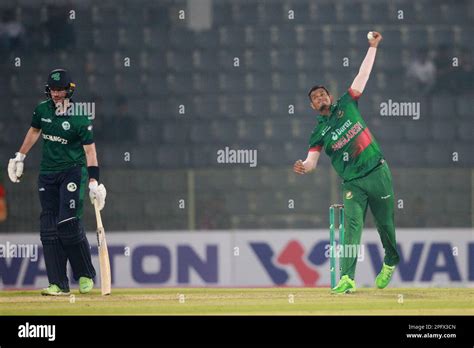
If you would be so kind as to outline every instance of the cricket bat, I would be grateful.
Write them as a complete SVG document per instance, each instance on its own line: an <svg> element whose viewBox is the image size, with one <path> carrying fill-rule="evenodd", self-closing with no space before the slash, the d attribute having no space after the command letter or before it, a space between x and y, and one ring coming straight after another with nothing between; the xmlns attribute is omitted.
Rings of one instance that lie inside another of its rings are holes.
<svg viewBox="0 0 474 348"><path fill-rule="evenodd" d="M97 234L98 248L100 269L101 287L101 291L102 295L107 295L111 294L111 274L109 257L106 240L104 227L103 227L100 210L99 210L97 201L94 199L94 204L95 212L97 223Z"/></svg>

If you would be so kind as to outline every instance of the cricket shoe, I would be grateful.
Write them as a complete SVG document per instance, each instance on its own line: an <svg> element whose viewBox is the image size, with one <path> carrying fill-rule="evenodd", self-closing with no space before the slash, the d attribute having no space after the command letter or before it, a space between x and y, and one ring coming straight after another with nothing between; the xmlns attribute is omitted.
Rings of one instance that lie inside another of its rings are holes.
<svg viewBox="0 0 474 348"><path fill-rule="evenodd" d="M394 271L395 270L395 266L390 266L383 263L383 264L382 268L380 272L377 276L375 280L375 285L376 283L377 288L382 289L386 287L390 282Z"/></svg>
<svg viewBox="0 0 474 348"><path fill-rule="evenodd" d="M70 294L69 290L63 290L58 286L54 284L50 284L47 288L45 288L41 291L41 295L46 296L69 296Z"/></svg>
<svg viewBox="0 0 474 348"><path fill-rule="evenodd" d="M336 287L335 287L330 291L334 294L351 293L356 291L356 288L355 281L351 279L348 275L344 275L340 280Z"/></svg>
<svg viewBox="0 0 474 348"><path fill-rule="evenodd" d="M94 285L93 279L85 277L80 277L79 282L79 290L81 294L85 294L90 292L92 289Z"/></svg>

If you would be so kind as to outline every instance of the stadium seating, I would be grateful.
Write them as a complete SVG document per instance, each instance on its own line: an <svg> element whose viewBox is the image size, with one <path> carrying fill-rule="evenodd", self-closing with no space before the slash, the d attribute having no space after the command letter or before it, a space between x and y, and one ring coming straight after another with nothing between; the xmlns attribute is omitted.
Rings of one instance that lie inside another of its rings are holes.
<svg viewBox="0 0 474 348"><path fill-rule="evenodd" d="M44 30L50 7L41 1L2 1L0 9L13 8L30 36L21 48L0 53L1 65L0 99L6 116L0 120L2 163L16 150L29 125L33 108L43 97L44 78L48 71L58 66L70 69L77 84L76 99L97 98L98 119L95 131L108 136L97 139L100 159L105 169L104 181L110 188L110 200L118 203L105 212L112 229L171 229L188 228L186 211L170 208L164 196L187 198L188 171L194 171L196 194L221 193L227 228L304 228L325 227L327 209L323 203L335 198L330 187L338 189L338 180L330 180L331 170L327 159L322 159L319 175L295 179L290 169L294 160L305 157L309 137L316 122L315 114L309 107L306 92L316 83L326 84L337 97L344 93L354 77L365 54L367 28L379 29L384 36L371 79L359 104L372 132L381 144L388 161L398 171L450 169L449 174L463 178L472 166L472 94L444 96L408 94L405 76L408 59L421 45L433 53L443 44L458 52L464 45L472 50L472 4L465 0L451 3L401 0L396 2L370 1L242 1L216 0L212 2L212 26L210 30L194 31L176 17L177 9L186 8L186 1L144 1L141 7L125 1L80 2L76 21L70 21L75 33L75 46L61 51L51 50ZM419 209L426 209L421 221L404 211L396 212L401 226L469 226L468 213L455 211L450 217L430 211L430 203L417 195L419 184L430 183L426 188L454 192L446 202L470 199L467 192L458 186L439 188L451 180L430 181L435 175L424 176L419 183L412 183L406 173L396 186L407 195L408 205L423 201ZM26 211L18 211L18 197L10 197L11 218L21 222L0 224L0 231L35 230L39 209L36 198L22 204ZM421 120L380 117L380 103L388 100L421 101ZM254 170L245 165L223 165L216 162L216 151L225 147L258 150L258 167ZM118 97L126 98L130 116L137 122L136 135L128 139L112 135L117 112L116 101ZM34 173L40 156L37 149L27 158L30 175L25 178L26 185L18 185L14 188L25 195L34 191ZM206 201L198 197L196 210L204 215ZM18 56L22 57L22 69L12 67L11 61ZM293 198L297 201L293 212L283 205ZM165 182L155 185L161 173L170 173ZM454 150L462 154L460 162L451 161ZM399 9L404 11L404 26L397 17ZM130 152L132 161L124 161L124 152ZM294 20L288 20L288 10L294 10ZM342 66L343 58L349 58L349 67ZM140 199L139 193L157 192ZM290 104L295 107L295 114L288 114ZM131 66L124 66L124 58L130 58ZM185 107L185 114L179 113L180 104ZM234 66L234 58L239 58L239 67ZM39 23L38 13L44 13ZM19 122L7 122L12 117Z"/></svg>

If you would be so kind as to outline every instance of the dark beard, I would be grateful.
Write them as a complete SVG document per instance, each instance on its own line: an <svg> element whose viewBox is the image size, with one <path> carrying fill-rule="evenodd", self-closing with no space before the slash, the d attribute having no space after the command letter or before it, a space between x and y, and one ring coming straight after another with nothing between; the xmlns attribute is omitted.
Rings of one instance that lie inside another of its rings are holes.
<svg viewBox="0 0 474 348"><path fill-rule="evenodd" d="M320 112L323 112L329 110L329 105L321 105L321 107L319 109Z"/></svg>

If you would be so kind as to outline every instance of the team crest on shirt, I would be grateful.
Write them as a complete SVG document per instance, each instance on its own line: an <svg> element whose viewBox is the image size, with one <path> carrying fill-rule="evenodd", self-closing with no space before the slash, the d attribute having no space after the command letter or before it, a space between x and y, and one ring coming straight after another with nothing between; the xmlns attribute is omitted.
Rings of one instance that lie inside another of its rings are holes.
<svg viewBox="0 0 474 348"><path fill-rule="evenodd" d="M342 110L338 110L337 114L337 118L341 118L344 114L344 111Z"/></svg>
<svg viewBox="0 0 474 348"><path fill-rule="evenodd" d="M62 124L63 129L65 130L69 130L70 128L70 123L66 121L65 120Z"/></svg>
<svg viewBox="0 0 474 348"><path fill-rule="evenodd" d="M345 195L345 198L348 199L348 200L353 198L353 195L351 191L347 191Z"/></svg>
<svg viewBox="0 0 474 348"><path fill-rule="evenodd" d="M67 190L70 192L75 192L77 188L77 185L73 182L71 182L67 184Z"/></svg>

